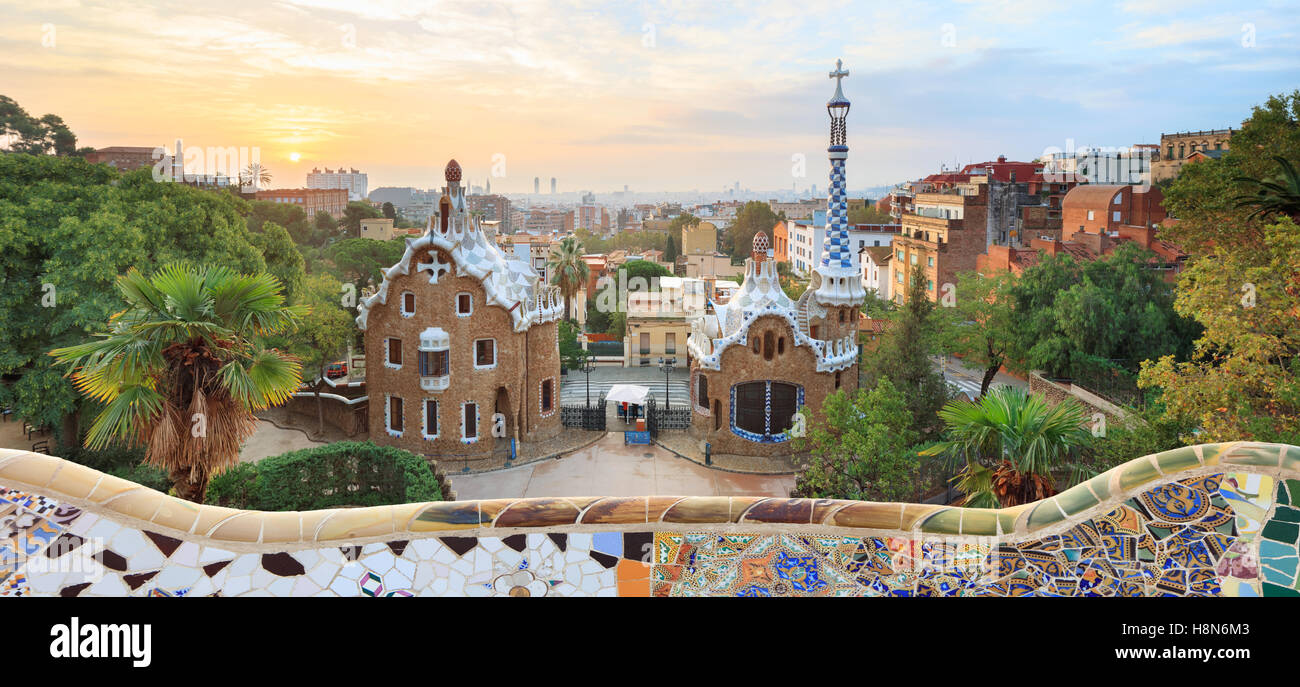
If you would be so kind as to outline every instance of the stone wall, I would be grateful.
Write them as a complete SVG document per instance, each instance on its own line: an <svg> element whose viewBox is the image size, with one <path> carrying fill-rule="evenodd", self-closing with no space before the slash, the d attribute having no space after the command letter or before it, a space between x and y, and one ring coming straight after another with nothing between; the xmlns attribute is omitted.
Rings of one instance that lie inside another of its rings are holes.
<svg viewBox="0 0 1300 687"><path fill-rule="evenodd" d="M755 497L580 497L446 502L305 512L264 513L196 505L52 456L0 449L0 596L602 596L1295 596L1300 490L1300 447L1242 442L1194 446L1136 459L1049 499L1013 508L986 510L931 505Z"/></svg>
<svg viewBox="0 0 1300 687"><path fill-rule="evenodd" d="M325 423L337 429L350 438L364 436L368 433L368 399L349 405L335 398L330 398L331 394L322 392L321 406ZM274 414L287 413L313 421L318 417L317 403L315 395L308 396L294 396L288 402L268 412ZM309 428L314 430L316 425L310 423Z"/></svg>
<svg viewBox="0 0 1300 687"><path fill-rule="evenodd" d="M1067 383L1055 382L1044 377L1041 372L1035 371L1029 374L1029 387L1030 393L1044 396L1051 405L1055 405L1068 398L1078 402L1086 408L1090 414L1100 413L1109 419L1123 421L1127 416L1124 410L1118 406L1083 388Z"/></svg>

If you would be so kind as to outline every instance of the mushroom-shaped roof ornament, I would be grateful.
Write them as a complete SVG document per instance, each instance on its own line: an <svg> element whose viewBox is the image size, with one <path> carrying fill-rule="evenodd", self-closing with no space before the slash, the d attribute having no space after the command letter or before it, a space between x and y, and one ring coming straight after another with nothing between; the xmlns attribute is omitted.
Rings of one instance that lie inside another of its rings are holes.
<svg viewBox="0 0 1300 687"><path fill-rule="evenodd" d="M445 171L445 178L448 183L460 183L462 176L462 171L460 166L456 160L452 159L446 166Z"/></svg>

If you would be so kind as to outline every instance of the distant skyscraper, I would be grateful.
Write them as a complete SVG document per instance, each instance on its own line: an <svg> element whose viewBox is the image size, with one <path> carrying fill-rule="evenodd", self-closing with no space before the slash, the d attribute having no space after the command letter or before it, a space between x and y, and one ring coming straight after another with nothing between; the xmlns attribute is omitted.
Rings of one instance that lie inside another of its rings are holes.
<svg viewBox="0 0 1300 687"><path fill-rule="evenodd" d="M534 183L534 193L539 195L540 191L540 178L535 176Z"/></svg>
<svg viewBox="0 0 1300 687"><path fill-rule="evenodd" d="M555 195L557 191L557 180L555 177L551 177L551 195Z"/></svg>
<svg viewBox="0 0 1300 687"><path fill-rule="evenodd" d="M624 186L624 193L627 193L629 189L628 185L626 183Z"/></svg>
<svg viewBox="0 0 1300 687"><path fill-rule="evenodd" d="M490 178L488 178L486 182L486 193L490 195L491 193Z"/></svg>

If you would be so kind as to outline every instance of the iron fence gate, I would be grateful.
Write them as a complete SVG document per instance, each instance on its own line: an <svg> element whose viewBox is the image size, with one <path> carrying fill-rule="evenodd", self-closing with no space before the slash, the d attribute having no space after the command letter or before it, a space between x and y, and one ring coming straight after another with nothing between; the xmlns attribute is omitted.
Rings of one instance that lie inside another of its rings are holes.
<svg viewBox="0 0 1300 687"><path fill-rule="evenodd" d="M606 399L602 396L597 403L590 406L584 405L565 405L561 407L561 420L563 426L595 431L606 431L606 410L607 404Z"/></svg>
<svg viewBox="0 0 1300 687"><path fill-rule="evenodd" d="M679 408L659 408L655 399L652 397L647 400L646 411L646 425L651 437L655 438L660 430L689 429L691 420L691 411L689 407Z"/></svg>

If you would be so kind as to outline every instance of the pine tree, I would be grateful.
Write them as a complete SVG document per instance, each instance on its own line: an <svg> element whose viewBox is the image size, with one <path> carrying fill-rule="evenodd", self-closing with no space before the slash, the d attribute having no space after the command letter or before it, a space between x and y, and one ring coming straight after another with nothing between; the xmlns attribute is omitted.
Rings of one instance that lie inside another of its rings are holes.
<svg viewBox="0 0 1300 687"><path fill-rule="evenodd" d="M913 274L905 304L889 315L890 324L878 348L864 367L867 387L875 387L881 379L888 378L905 397L913 420L913 429L923 436L935 436L941 425L937 413L950 398L949 388L930 358L934 344L933 317L935 305L928 297L921 271L917 270Z"/></svg>

